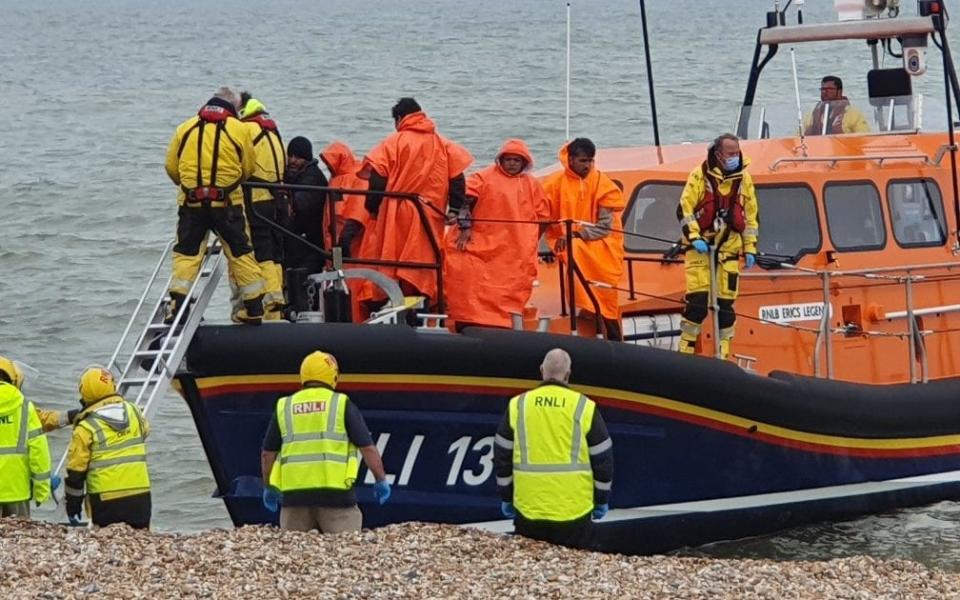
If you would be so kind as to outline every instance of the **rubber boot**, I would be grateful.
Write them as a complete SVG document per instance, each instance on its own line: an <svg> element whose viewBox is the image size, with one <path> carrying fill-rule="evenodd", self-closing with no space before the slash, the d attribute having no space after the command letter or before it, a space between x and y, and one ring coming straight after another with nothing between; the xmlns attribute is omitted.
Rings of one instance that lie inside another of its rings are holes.
<svg viewBox="0 0 960 600"><path fill-rule="evenodd" d="M734 333L734 327L730 327L719 330L719 358L726 361L729 357Z"/></svg>
<svg viewBox="0 0 960 600"><path fill-rule="evenodd" d="M241 323L249 325L260 325L263 319L264 314L263 301L263 294L255 298L243 301L244 308L237 313L236 318Z"/></svg>
<svg viewBox="0 0 960 600"><path fill-rule="evenodd" d="M679 352L685 354L695 354L697 341L699 337L701 329L701 324L690 321L682 318L680 326L681 332L679 346Z"/></svg>
<svg viewBox="0 0 960 600"><path fill-rule="evenodd" d="M183 306L186 300L186 295L178 292L169 292L170 299L166 303L164 309L164 324L170 325L174 322L177 312L181 306ZM181 320L182 324L185 320L186 314Z"/></svg>

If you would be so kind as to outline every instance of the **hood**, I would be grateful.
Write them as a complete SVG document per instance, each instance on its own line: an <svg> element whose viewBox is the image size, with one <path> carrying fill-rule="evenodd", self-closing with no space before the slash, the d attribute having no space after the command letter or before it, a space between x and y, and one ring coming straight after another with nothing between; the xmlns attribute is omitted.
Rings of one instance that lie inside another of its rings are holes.
<svg viewBox="0 0 960 600"><path fill-rule="evenodd" d="M84 409L78 418L82 418L93 415L105 422L110 428L116 431L121 431L129 428L129 419L125 404L121 396L110 396Z"/></svg>
<svg viewBox="0 0 960 600"><path fill-rule="evenodd" d="M351 149L343 142L339 141L335 141L330 144L321 152L320 157L330 170L332 175L342 175L348 173L354 173L359 169L360 165Z"/></svg>
<svg viewBox="0 0 960 600"><path fill-rule="evenodd" d="M434 123L422 110L405 116L396 124L396 131L410 131L424 133L436 133L436 128Z"/></svg>
<svg viewBox="0 0 960 600"><path fill-rule="evenodd" d="M558 153L558 159L564 170L567 176L577 179L581 179L579 175L570 168L569 163L569 159L568 146L571 141L566 141L561 147ZM588 174L588 177L595 169L595 165Z"/></svg>
<svg viewBox="0 0 960 600"><path fill-rule="evenodd" d="M5 382L0 382L0 415L7 415L19 410L23 400L23 396L20 390L13 385Z"/></svg>
<svg viewBox="0 0 960 600"><path fill-rule="evenodd" d="M508 139L501 147L496 157L497 162L499 167L499 159L505 154L520 155L526 162L523 172L527 171L533 167L534 162L528 146L523 140L517 139Z"/></svg>

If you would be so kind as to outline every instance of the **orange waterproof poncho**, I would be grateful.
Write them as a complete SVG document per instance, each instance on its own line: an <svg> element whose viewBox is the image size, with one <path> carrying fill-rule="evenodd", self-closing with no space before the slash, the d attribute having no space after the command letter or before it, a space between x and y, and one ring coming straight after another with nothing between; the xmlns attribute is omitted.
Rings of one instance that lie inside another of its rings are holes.
<svg viewBox="0 0 960 600"><path fill-rule="evenodd" d="M511 326L510 312L522 313L532 291L533 282L537 274L537 249L540 227L536 224L474 222L465 250L458 250L456 243L461 232L458 226L449 228L445 240L445 290L447 301L446 313L456 322L505 327ZM494 164L467 177L467 196L477 198L472 210L472 218L531 222L548 219L549 211L541 185L537 179L526 172L513 176L506 173L498 162L503 153L517 155L525 159L527 169L534 164L527 145L522 140L510 139L503 145Z"/></svg>
<svg viewBox="0 0 960 600"><path fill-rule="evenodd" d="M426 205L423 209L438 245L442 243L449 180L461 175L474 159L465 148L438 135L434 123L421 110L403 117L397 125L397 131L386 138L364 158L359 176L367 180L372 170L387 179L387 190L418 194ZM434 263L437 259L415 205L410 201L387 197L381 204L377 218L371 221L365 233L360 252L362 256L389 260ZM436 271L430 269L377 267L386 275L410 286L431 299L437 299ZM372 286L366 286L360 299L379 299L385 296Z"/></svg>
<svg viewBox="0 0 960 600"><path fill-rule="evenodd" d="M613 230L605 238L589 241L575 237L573 241L573 255L576 263L587 281L597 281L617 286L624 271L624 250L621 218L625 205L623 194L610 178L593 168L585 178L581 178L569 167L567 147L565 144L559 153L559 160L564 169L548 176L543 183L545 192L550 208L550 220L572 219L576 221L598 222L599 208L604 207L613 210ZM591 286L591 290L599 303L602 316L608 319L620 319L618 291ZM577 308L593 312L593 303L577 279L575 285L575 297ZM552 249L557 240L565 237L564 225L554 225L547 230L547 237ZM573 227L575 234L582 228L575 223Z"/></svg>
<svg viewBox="0 0 960 600"><path fill-rule="evenodd" d="M330 187L346 189L367 189L368 182L356 175L362 165L355 157L352 151L344 142L334 141L325 148L320 154L320 158L327 166L331 172ZM347 218L359 222L366 230L368 226L369 214L364 207L365 196L356 194L346 194L335 203L336 219L336 240L330 240L329 227L325 233L328 248L332 247L342 234L343 226ZM358 235L352 242L350 250L350 256L359 257L360 245L362 236Z"/></svg>

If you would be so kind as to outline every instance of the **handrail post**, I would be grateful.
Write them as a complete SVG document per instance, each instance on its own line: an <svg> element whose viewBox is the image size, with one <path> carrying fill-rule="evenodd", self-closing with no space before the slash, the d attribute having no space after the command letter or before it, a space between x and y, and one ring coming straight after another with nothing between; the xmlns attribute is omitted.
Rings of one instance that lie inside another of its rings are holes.
<svg viewBox="0 0 960 600"><path fill-rule="evenodd" d="M824 315L821 324L822 332L824 336L824 352L826 364L827 379L831 381L834 377L834 371L832 359L832 334L830 324L831 314L831 305L829 300L830 288L830 273L825 271L823 274L823 289Z"/></svg>
<svg viewBox="0 0 960 600"><path fill-rule="evenodd" d="M715 358L720 358L721 352L720 341L719 337L720 333L719 322L719 305L717 291L717 266L716 261L718 253L718 248L711 244L708 260L709 260L710 290L710 301L712 312L712 328L715 348L714 353ZM718 234L717 239L721 238Z"/></svg>
<svg viewBox="0 0 960 600"><path fill-rule="evenodd" d="M917 383L916 370L916 326L913 308L912 284L913 278L908 270L906 276L903 280L905 287L905 295L908 324L907 333L908 331L909 366L910 384Z"/></svg>
<svg viewBox="0 0 960 600"><path fill-rule="evenodd" d="M636 299L634 279L634 271L633 264L634 262L631 257L627 257L628 276L629 284L628 283L629 291L629 299L632 300Z"/></svg>
<svg viewBox="0 0 960 600"><path fill-rule="evenodd" d="M565 229L565 233L567 260L567 273L568 301L570 321L571 335L577 336L578 334L575 295L575 282L573 240L572 219L567 219L564 221Z"/></svg>

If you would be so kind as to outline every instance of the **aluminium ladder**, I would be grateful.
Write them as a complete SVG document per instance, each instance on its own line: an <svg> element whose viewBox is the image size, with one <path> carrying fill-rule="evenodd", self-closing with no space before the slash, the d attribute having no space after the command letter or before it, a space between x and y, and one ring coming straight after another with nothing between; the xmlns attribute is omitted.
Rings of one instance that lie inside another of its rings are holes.
<svg viewBox="0 0 960 600"><path fill-rule="evenodd" d="M148 419L157 406L154 402L170 385L185 355L226 267L224 254L218 241L215 237L213 242L206 247L199 273L189 288L186 299L178 309L170 325L164 322L167 294L173 275L167 276L165 286L158 290L156 285L161 281L160 270L171 259L174 239L167 243L105 368L120 376L116 379L118 394L137 406ZM145 324L135 342L131 346L132 334L137 323L146 320ZM61 473L66 461L65 451L54 473Z"/></svg>

